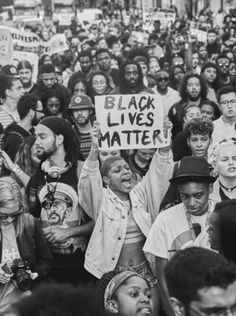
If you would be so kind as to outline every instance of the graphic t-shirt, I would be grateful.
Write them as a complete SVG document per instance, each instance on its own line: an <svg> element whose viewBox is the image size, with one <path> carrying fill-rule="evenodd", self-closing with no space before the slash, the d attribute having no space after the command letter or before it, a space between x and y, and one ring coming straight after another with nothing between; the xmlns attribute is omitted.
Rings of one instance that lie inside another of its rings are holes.
<svg viewBox="0 0 236 316"><path fill-rule="evenodd" d="M20 258L20 256L16 240L16 236L14 224L12 223L6 226L1 226L2 236L2 253L1 262L2 264L7 263L11 264L12 263L14 259Z"/></svg>

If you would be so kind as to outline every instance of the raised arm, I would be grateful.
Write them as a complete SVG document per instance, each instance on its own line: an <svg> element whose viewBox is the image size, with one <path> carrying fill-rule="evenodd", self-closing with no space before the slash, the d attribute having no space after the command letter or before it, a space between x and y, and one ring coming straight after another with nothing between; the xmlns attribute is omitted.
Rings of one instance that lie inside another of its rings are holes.
<svg viewBox="0 0 236 316"><path fill-rule="evenodd" d="M81 174L78 185L79 202L81 206L90 218L97 219L98 214L101 203L103 196L103 185L101 176L99 168L98 153L98 140L100 133L100 127L99 123L95 121L93 127L90 132L91 136L91 142L92 140L91 149L89 155L83 166Z"/></svg>

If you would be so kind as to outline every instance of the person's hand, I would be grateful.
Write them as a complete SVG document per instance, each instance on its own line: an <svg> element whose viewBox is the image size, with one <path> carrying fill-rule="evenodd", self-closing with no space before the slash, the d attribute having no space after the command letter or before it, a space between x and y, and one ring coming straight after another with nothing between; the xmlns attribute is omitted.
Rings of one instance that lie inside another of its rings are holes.
<svg viewBox="0 0 236 316"><path fill-rule="evenodd" d="M5 151L1 150L0 155L2 159L2 161L4 165L8 170L12 171L14 169L15 165L14 163L9 156Z"/></svg>
<svg viewBox="0 0 236 316"><path fill-rule="evenodd" d="M65 242L68 237L65 229L58 227L48 227L44 229L43 229L45 236L48 241L53 244L58 243Z"/></svg>
<svg viewBox="0 0 236 316"><path fill-rule="evenodd" d="M0 264L0 283L5 284L9 282L13 275L14 274L10 272L11 270L7 267L5 268L5 264ZM3 270L6 269L10 271L9 272L11 273L9 273Z"/></svg>
<svg viewBox="0 0 236 316"><path fill-rule="evenodd" d="M100 137L100 123L98 121L94 121L93 127L91 128L90 133L92 144L92 148L98 148L98 141Z"/></svg>

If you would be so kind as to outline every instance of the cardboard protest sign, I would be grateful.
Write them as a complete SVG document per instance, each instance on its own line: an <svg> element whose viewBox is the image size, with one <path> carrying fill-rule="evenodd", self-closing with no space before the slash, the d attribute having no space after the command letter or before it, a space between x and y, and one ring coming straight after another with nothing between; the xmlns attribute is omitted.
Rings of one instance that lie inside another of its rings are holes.
<svg viewBox="0 0 236 316"><path fill-rule="evenodd" d="M176 14L173 10L169 10L157 8L153 8L147 7L143 9L143 29L148 31L153 30L153 25L154 21L159 20L162 25L169 25L169 26L174 23L176 18Z"/></svg>
<svg viewBox="0 0 236 316"><path fill-rule="evenodd" d="M63 52L69 48L65 35L65 34L60 33L53 36L52 36L50 40L46 42L41 42L40 45L40 55L42 54L46 54L51 55L55 53L59 53Z"/></svg>
<svg viewBox="0 0 236 316"><path fill-rule="evenodd" d="M101 129L100 148L105 150L110 149L124 149L147 148L161 148L170 144L170 134L167 129L163 134L163 110L162 105L158 96L150 94L140 94L138 95L113 95L95 96L95 107L97 120L101 122Z"/></svg>
<svg viewBox="0 0 236 316"><path fill-rule="evenodd" d="M0 29L0 65L3 66L9 64L11 64L13 53L13 47L11 35L9 30L4 29Z"/></svg>
<svg viewBox="0 0 236 316"><path fill-rule="evenodd" d="M37 52L38 50L39 41L40 41L38 36L37 34L32 32L28 32L18 29L12 27L4 26L0 26L0 30L1 29L9 30L11 34L12 38L13 45L13 49L15 50L32 51Z"/></svg>
<svg viewBox="0 0 236 316"><path fill-rule="evenodd" d="M30 52L18 51L14 51L14 59L15 59L19 60L17 61L28 60L32 66L33 70L32 75L32 80L35 84L37 82L38 68L38 64L39 58L37 54Z"/></svg>
<svg viewBox="0 0 236 316"><path fill-rule="evenodd" d="M136 31L132 31L132 32L129 38L128 42L130 45L134 45L138 43L142 43L144 45L148 45L148 42L149 34L142 32Z"/></svg>
<svg viewBox="0 0 236 316"><path fill-rule="evenodd" d="M191 35L196 37L199 42L206 43L207 41L207 32L197 29L191 28L190 33Z"/></svg>

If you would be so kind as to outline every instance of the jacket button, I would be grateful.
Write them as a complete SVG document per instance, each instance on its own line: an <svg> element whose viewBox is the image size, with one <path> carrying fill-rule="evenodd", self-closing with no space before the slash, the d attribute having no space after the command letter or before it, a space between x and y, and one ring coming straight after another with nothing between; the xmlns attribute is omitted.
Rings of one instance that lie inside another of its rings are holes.
<svg viewBox="0 0 236 316"><path fill-rule="evenodd" d="M118 237L118 240L121 240L121 237Z"/></svg>
<svg viewBox="0 0 236 316"><path fill-rule="evenodd" d="M125 219L125 216L122 216L122 219Z"/></svg>
<svg viewBox="0 0 236 316"><path fill-rule="evenodd" d="M114 261L115 259L113 256L112 260Z"/></svg>

